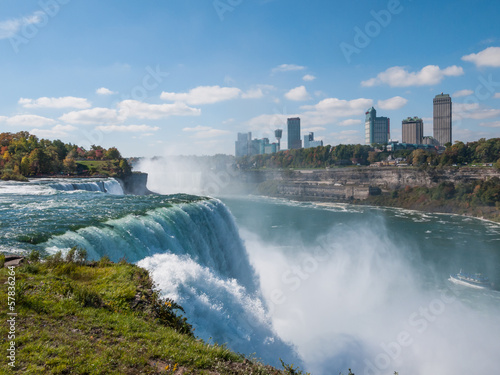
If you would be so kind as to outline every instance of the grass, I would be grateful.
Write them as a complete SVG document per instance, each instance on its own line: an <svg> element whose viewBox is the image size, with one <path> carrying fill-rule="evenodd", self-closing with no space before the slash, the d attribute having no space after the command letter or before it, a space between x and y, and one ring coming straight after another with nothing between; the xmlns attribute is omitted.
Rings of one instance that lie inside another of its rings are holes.
<svg viewBox="0 0 500 375"><path fill-rule="evenodd" d="M183 309L172 300L162 299L155 289L147 271L125 262L113 263L106 259L90 263L82 260L64 259L59 256L40 262L34 256L30 263L16 268L16 330L15 334L16 358L15 368L8 373L31 374L248 374L279 374L290 373L287 368L283 372L255 361L251 361L229 350L226 346L208 344L195 337L191 327L180 313ZM1 299L6 305L8 269L2 267L0 271ZM7 338L8 334L7 324L1 324L0 337ZM1 350L5 353L9 347L6 339L1 342ZM2 322L8 320L7 309L1 309Z"/></svg>

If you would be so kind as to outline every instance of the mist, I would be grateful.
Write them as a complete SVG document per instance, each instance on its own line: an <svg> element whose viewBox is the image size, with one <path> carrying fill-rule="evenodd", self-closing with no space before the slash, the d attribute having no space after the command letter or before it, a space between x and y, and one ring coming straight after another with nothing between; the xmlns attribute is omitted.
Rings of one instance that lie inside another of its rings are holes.
<svg viewBox="0 0 500 375"><path fill-rule="evenodd" d="M466 265L486 265L494 279L499 266L490 266L499 254L487 256L483 248L476 256L471 250L481 238L471 238L481 232L482 224L463 221L458 228L453 222L427 214L410 214L402 210L394 214L380 209L379 215L365 215L363 209L340 209L336 220L327 225L319 207L308 211L269 213L277 207L270 203L261 207L247 201L236 219L251 263L257 275L262 301L258 316L267 316L264 331L259 333L255 327L238 320L238 324L246 327L240 337L232 327L222 328L227 321L216 323L204 333L228 331L228 345L242 351L271 349L262 345L263 332L273 332L279 341L290 344L306 370L316 375L346 373L350 367L357 375L401 374L405 375L497 373L500 366L498 339L500 335L500 294L497 290L473 290L447 281L450 270ZM164 194L181 192L200 195L223 196L229 192L244 194L248 192L233 183L238 179L228 169L230 163L217 165L197 158L142 160L137 168L149 174L148 189ZM264 235L272 226L281 227L281 238ZM256 305L250 301L231 297L226 300L238 300L252 310ZM282 218L287 215L297 215L296 227ZM260 337L258 343L242 342L241 337ZM266 359L276 358L284 352L280 349L276 353L266 352ZM487 241L493 241L499 234L497 225L490 235ZM254 313L244 313L244 308L236 314L244 320ZM210 327L212 318L203 318L204 327ZM274 226L265 217L276 215ZM303 238L303 232L308 232L313 240ZM391 224L384 218L392 214ZM420 230L421 236L408 234ZM204 284L198 276L197 284Z"/></svg>
<svg viewBox="0 0 500 375"><path fill-rule="evenodd" d="M249 192L248 185L242 184L239 178L240 172L234 168L234 157L226 155L217 155L213 156L170 156L148 159L141 159L133 168L142 172L148 173L148 189L159 194L173 194L182 193L206 196L213 196L245 194Z"/></svg>
<svg viewBox="0 0 500 375"><path fill-rule="evenodd" d="M497 340L500 334L499 293L494 291L472 291L445 283L437 288L429 288L428 281L439 276L429 274L422 261L416 258L410 246L403 247L389 236L383 220L375 222L366 220L346 230L345 226L335 226L313 246L304 246L298 237L294 247L283 247L267 243L256 234L245 230L241 231L252 263L260 276L261 289L272 317L273 327L283 340L293 342L308 371L317 374L345 373L349 367L357 374L392 374L397 371L401 374L446 374L496 373L500 365Z"/></svg>

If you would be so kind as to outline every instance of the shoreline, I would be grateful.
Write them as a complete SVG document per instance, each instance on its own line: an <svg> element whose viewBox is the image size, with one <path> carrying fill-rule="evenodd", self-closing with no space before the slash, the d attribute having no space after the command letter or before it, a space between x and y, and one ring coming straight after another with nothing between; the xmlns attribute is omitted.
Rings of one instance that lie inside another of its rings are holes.
<svg viewBox="0 0 500 375"><path fill-rule="evenodd" d="M310 203L318 206L329 207L338 207L339 205L343 205L362 206L372 208L379 208L400 210L404 210L417 213L424 214L433 214L454 216L458 216L466 218L475 219L500 226L500 222L489 219L482 217L465 214L435 211L428 211L416 209L402 207L396 206L388 206L368 204L345 201L340 201L334 202L320 199L316 201L312 200L302 200L292 199L285 197L281 197L261 195L255 195L261 197L275 199L280 199L291 202L304 203Z"/></svg>

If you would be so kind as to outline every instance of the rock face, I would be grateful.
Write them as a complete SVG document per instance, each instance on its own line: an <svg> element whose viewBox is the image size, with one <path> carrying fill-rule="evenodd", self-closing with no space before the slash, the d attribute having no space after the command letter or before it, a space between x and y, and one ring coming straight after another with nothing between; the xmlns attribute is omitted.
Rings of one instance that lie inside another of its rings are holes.
<svg viewBox="0 0 500 375"><path fill-rule="evenodd" d="M147 189L147 184L148 174L140 172L135 172L130 175L126 177L119 179L123 188L125 194L136 195L141 195L156 194Z"/></svg>
<svg viewBox="0 0 500 375"><path fill-rule="evenodd" d="M24 263L25 259L23 256L6 256L5 259L4 267L9 267L14 266L16 267Z"/></svg>
<svg viewBox="0 0 500 375"><path fill-rule="evenodd" d="M429 187L436 186L442 182L465 183L481 180L486 180L493 177L500 177L500 171L493 168L454 168L423 170L406 167L359 167L355 168L338 168L327 170L316 170L250 171L244 172L240 177L245 183L256 186L261 194L308 200L335 200L366 199L370 194L374 195L403 188L407 186L414 187L420 186Z"/></svg>

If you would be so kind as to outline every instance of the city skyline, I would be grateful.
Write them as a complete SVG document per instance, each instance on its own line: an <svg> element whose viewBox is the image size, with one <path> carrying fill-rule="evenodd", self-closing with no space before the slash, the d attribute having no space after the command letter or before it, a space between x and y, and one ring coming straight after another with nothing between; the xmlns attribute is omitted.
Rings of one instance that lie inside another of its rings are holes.
<svg viewBox="0 0 500 375"><path fill-rule="evenodd" d="M125 156L234 154L234 134L251 131L257 138L273 138L275 128L285 129L287 118L300 117L305 125L301 127L300 139L311 132L326 144L365 144L363 116L367 108L374 107L397 124L406 117L416 115L423 119L425 136L433 134L433 110L431 99L440 92L450 93L453 103L453 139L465 142L500 136L500 39L491 28L500 12L500 3L408 1L363 1L354 7L350 2L291 3L280 0L261 0L253 2L206 2L194 7L182 1L155 4L112 0L105 2L7 0L0 4L0 76L4 89L0 94L0 132L29 131L43 138L58 139L88 147L92 144L119 148ZM391 138L402 139L401 127L392 125ZM288 149L286 136L280 148ZM436 38L436 30L447 30Z"/></svg>

